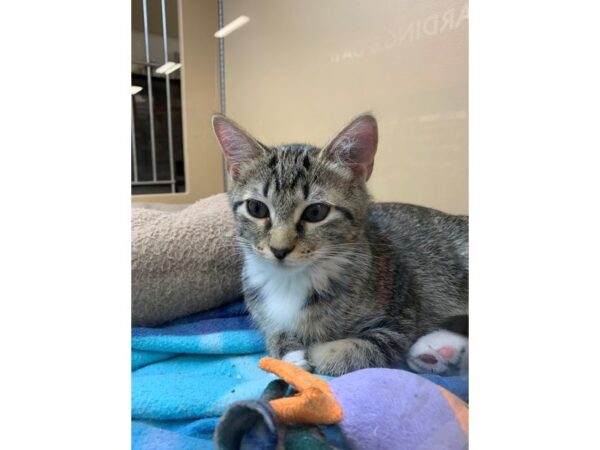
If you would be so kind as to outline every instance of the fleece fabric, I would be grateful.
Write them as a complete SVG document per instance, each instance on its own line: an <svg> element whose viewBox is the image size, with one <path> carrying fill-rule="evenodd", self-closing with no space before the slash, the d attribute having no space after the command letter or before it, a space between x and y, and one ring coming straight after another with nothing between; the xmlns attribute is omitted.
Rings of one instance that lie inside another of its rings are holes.
<svg viewBox="0 0 600 450"><path fill-rule="evenodd" d="M219 194L201 200L179 211L148 209L146 204L132 209L132 326L153 326L228 303L239 296L241 291L240 275L242 262L234 245L235 227L226 194Z"/></svg>
<svg viewBox="0 0 600 450"><path fill-rule="evenodd" d="M344 413L344 419L338 424L351 449L375 449L383 450L414 449L461 450L468 448L468 435L461 420L466 414L466 405L460 405L462 411L457 412L444 394L445 390L423 377L403 370L378 368L359 370L331 380L329 384Z"/></svg>
<svg viewBox="0 0 600 450"><path fill-rule="evenodd" d="M213 448L212 437L219 417L235 402L259 399L265 389L276 377L258 368L258 362L265 354L264 341L248 318L243 302L239 301L212 310L189 316L159 327L132 329L132 446L134 450L162 449ZM458 395L466 392L467 379L455 377L444 378L445 386Z"/></svg>
<svg viewBox="0 0 600 450"><path fill-rule="evenodd" d="M299 394L285 395L281 398L243 401L232 404L218 422L214 437L215 447L219 450L243 450L250 449L275 450L280 448L302 450L316 449L373 450L415 450L419 449L462 450L468 448L468 408L464 402L447 390L414 373L396 369L367 369L350 373L330 380L331 387L345 414L335 424L324 426L321 421L304 420L310 415L313 405L300 399L311 390L321 390L326 382L298 369L293 373L285 371L286 362L273 360L261 366L278 374L299 390ZM278 405L284 401L297 404L299 408L295 417L287 417Z"/></svg>
<svg viewBox="0 0 600 450"><path fill-rule="evenodd" d="M274 377L259 369L258 361L264 354L264 340L247 315L243 302L237 302L217 309L178 320L162 327L132 329L132 414L134 419L157 420L180 420L220 416L231 402L251 398L258 398L265 387Z"/></svg>

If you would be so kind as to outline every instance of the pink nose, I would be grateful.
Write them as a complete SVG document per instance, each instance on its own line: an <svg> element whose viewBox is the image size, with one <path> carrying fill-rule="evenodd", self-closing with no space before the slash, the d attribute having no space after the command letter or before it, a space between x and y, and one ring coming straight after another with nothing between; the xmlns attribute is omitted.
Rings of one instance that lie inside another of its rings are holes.
<svg viewBox="0 0 600 450"><path fill-rule="evenodd" d="M447 346L441 348L437 350L437 353L444 358L449 359L453 358L455 354L455 350L451 347Z"/></svg>
<svg viewBox="0 0 600 450"><path fill-rule="evenodd" d="M432 355L430 354L422 354L418 356L418 359L428 364L433 364L437 363L437 359Z"/></svg>

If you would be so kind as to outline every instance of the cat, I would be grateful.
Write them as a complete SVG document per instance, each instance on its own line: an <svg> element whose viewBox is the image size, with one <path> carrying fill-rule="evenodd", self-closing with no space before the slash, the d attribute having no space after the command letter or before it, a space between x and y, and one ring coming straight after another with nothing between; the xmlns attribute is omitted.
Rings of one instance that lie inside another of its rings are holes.
<svg viewBox="0 0 600 450"><path fill-rule="evenodd" d="M237 228L239 247L243 255L243 293L251 316L265 337L269 354L318 373L334 376L369 367L393 367L407 362L408 351L420 338L439 329L447 317L468 314L468 217L451 215L430 208L400 203L374 203L367 192L366 183L372 173L378 140L377 122L371 114L364 114L355 118L323 149L307 144L290 144L270 147L260 142L227 117L220 115L212 116L213 130L221 147L232 182L229 197Z"/></svg>

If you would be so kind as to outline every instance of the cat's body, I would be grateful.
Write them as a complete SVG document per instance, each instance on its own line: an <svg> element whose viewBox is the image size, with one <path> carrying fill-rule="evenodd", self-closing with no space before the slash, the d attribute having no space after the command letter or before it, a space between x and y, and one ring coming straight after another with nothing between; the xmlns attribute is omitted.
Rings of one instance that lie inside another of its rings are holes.
<svg viewBox="0 0 600 450"><path fill-rule="evenodd" d="M325 374L336 375L367 367L389 367L403 361L410 347L419 337L436 330L448 316L468 314L468 218L413 205L370 202L364 183L370 174L377 141L376 125L372 116L360 116L323 150L307 145L292 145L269 148L253 139L225 118L216 118L215 130L234 176L234 184L230 197L244 255L244 293L250 313L266 337L269 353Z"/></svg>
<svg viewBox="0 0 600 450"><path fill-rule="evenodd" d="M351 247L354 256L328 269L317 264L304 270L293 271L279 268L253 255L246 255L244 274L244 291L251 314L262 330L267 330L269 354L282 358L291 351L309 349L305 360L319 372L337 374L366 367L384 367L396 364L418 338L439 328L442 321L449 316L468 313L467 219L416 206L393 203L381 204L371 203L368 208L364 237ZM346 357L329 358L328 351L352 352L361 344L367 351L357 353L346 361ZM346 338L360 339L334 345L316 345ZM378 347L384 351L372 351L371 347ZM324 288L324 294L315 291L320 287ZM328 280L324 280L323 274L329 274Z"/></svg>

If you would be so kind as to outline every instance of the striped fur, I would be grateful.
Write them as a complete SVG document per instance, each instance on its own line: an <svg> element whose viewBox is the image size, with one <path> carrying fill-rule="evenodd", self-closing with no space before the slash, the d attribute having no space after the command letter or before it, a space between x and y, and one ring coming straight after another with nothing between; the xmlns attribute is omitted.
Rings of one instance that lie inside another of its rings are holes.
<svg viewBox="0 0 600 450"><path fill-rule="evenodd" d="M230 198L237 225L239 246L244 255L244 293L250 313L266 337L268 350L272 356L282 358L291 352L304 351L304 358L298 353L293 354L322 374L338 375L366 367L389 367L404 361L408 349L418 338L438 328L446 317L468 313L468 219L464 216L453 216L428 208L396 203L372 203L364 183L371 173L377 140L375 120L370 116L360 116L347 127L323 150L303 143L268 147L253 138L228 119L217 115L213 123L234 180ZM329 214L321 223L311 223L301 218L307 205L324 202L332 207ZM247 199L262 201L269 208L269 217L260 220L248 214ZM281 262L275 258L271 248L294 248Z"/></svg>

